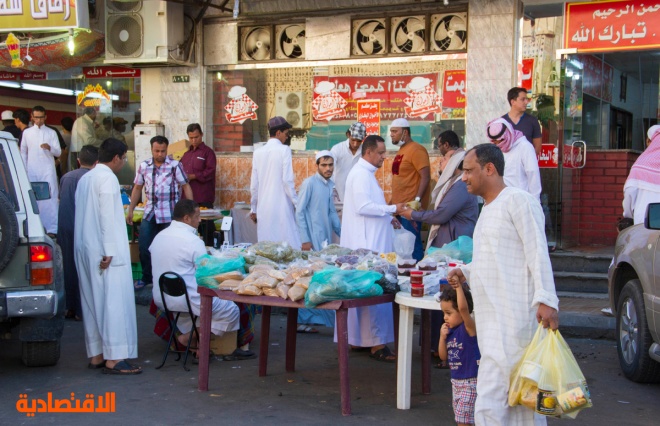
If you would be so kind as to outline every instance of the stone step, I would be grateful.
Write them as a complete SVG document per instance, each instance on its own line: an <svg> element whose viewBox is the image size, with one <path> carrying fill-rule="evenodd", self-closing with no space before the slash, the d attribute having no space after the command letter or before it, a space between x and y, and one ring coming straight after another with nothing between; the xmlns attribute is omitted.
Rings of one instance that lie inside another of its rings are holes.
<svg viewBox="0 0 660 426"><path fill-rule="evenodd" d="M602 273L607 274L608 269L612 259L612 255L608 254L595 254L565 251L567 252L556 252L550 254L551 263L554 271L575 272Z"/></svg>
<svg viewBox="0 0 660 426"><path fill-rule="evenodd" d="M607 273L579 272L567 272L555 270L553 274L555 281L555 286L557 291L566 292L593 293L608 294L608 288Z"/></svg>
<svg viewBox="0 0 660 426"><path fill-rule="evenodd" d="M564 292L558 292L559 302L559 330L565 336L570 336L584 338L598 338L615 339L615 331L616 321L614 317L610 315L606 315L603 310L609 308L609 299L607 294Z"/></svg>

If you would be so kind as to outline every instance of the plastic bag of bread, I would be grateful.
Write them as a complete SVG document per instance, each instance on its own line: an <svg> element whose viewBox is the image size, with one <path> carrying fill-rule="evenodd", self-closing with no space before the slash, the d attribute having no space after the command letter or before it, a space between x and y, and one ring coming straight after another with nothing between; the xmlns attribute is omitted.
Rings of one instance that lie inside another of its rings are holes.
<svg viewBox="0 0 660 426"><path fill-rule="evenodd" d="M250 266L248 270L250 273L257 272L262 272L267 273L267 272L275 269L275 265L265 264L256 264L251 266Z"/></svg>
<svg viewBox="0 0 660 426"><path fill-rule="evenodd" d="M293 301L297 301L303 299L307 290L303 287L294 285L289 289L288 293L288 297Z"/></svg>
<svg viewBox="0 0 660 426"><path fill-rule="evenodd" d="M275 288L277 285L279 281L277 279L270 276L266 274L265 274L258 277L253 281L251 285L252 285L259 288Z"/></svg>
<svg viewBox="0 0 660 426"><path fill-rule="evenodd" d="M310 267L314 272L322 270L329 266L329 265L322 261L314 261L310 266Z"/></svg>
<svg viewBox="0 0 660 426"><path fill-rule="evenodd" d="M287 273L285 271L281 270L269 270L267 272L269 276L278 280L279 281L281 281L285 279L287 275Z"/></svg>
<svg viewBox="0 0 660 426"><path fill-rule="evenodd" d="M231 271L214 276L215 282L216 280L219 284L227 280L236 280L240 281L244 278L243 274L237 271Z"/></svg>
<svg viewBox="0 0 660 426"><path fill-rule="evenodd" d="M294 286L298 286L302 287L306 290L307 290L311 281L312 277L313 276L305 276L307 277L302 277L297 280L294 285Z"/></svg>
<svg viewBox="0 0 660 426"><path fill-rule="evenodd" d="M252 272L248 275L242 280L242 285L249 285L253 283L258 279L265 276L269 276L265 273L260 271L254 271L256 272Z"/></svg>
<svg viewBox="0 0 660 426"><path fill-rule="evenodd" d="M277 288L271 288L265 287L267 288L262 288L263 293L266 297L267 296L279 297L279 295L276 289Z"/></svg>
<svg viewBox="0 0 660 426"><path fill-rule="evenodd" d="M314 272L311 267L295 267L287 269L287 275L282 281L287 285L293 285L299 278L308 276L312 276Z"/></svg>
<svg viewBox="0 0 660 426"><path fill-rule="evenodd" d="M237 293L241 295L245 295L258 296L262 295L263 293L262 289L257 287L253 285L241 285L238 289Z"/></svg>
<svg viewBox="0 0 660 426"><path fill-rule="evenodd" d="M241 281L239 280L227 279L229 280L224 280L223 282L218 285L218 288L222 290L228 290L232 291L236 289L241 285Z"/></svg>
<svg viewBox="0 0 660 426"><path fill-rule="evenodd" d="M291 287L291 286L283 284L284 283L279 283L276 288L275 290L276 290L278 296L285 300L288 298L288 292Z"/></svg>

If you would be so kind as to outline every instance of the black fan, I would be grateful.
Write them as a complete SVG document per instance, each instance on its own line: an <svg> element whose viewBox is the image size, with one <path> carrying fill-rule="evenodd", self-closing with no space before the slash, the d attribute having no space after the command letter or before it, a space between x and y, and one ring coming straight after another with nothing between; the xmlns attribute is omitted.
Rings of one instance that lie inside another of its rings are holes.
<svg viewBox="0 0 660 426"><path fill-rule="evenodd" d="M269 59L271 55L271 33L267 28L261 27L257 27L253 28L247 29L247 33L244 38L243 49L244 54L250 59L259 61L262 60Z"/></svg>
<svg viewBox="0 0 660 426"><path fill-rule="evenodd" d="M108 48L111 53L121 56L129 56L134 57L140 55L142 50L142 37L143 27L141 17L137 14L132 14L128 15L114 15L109 17L108 21L107 38Z"/></svg>
<svg viewBox="0 0 660 426"><path fill-rule="evenodd" d="M467 37L466 21L463 17L456 15L447 15L442 17L433 30L433 38L434 50L446 51L449 50L460 50L465 48L465 44Z"/></svg>
<svg viewBox="0 0 660 426"><path fill-rule="evenodd" d="M376 20L367 20L360 25L355 34L355 46L357 50L355 53L361 55L371 55L384 53L386 33L385 35L385 26L383 22Z"/></svg>
<svg viewBox="0 0 660 426"><path fill-rule="evenodd" d="M397 24L392 36L394 44L392 47L392 52L400 53L423 52L425 47L425 24L422 19L415 17L410 17L408 18L404 18Z"/></svg>
<svg viewBox="0 0 660 426"><path fill-rule="evenodd" d="M278 44L279 49L278 54L278 58L295 58L304 57L305 49L305 28L301 25L291 25L286 27L279 33Z"/></svg>

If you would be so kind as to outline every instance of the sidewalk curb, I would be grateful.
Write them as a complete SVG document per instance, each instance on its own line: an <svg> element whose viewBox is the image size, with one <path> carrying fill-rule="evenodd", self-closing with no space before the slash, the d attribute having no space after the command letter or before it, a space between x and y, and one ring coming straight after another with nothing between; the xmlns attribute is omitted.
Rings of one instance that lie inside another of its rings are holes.
<svg viewBox="0 0 660 426"><path fill-rule="evenodd" d="M616 318L603 315L595 315L576 312L565 312L559 311L559 329L562 334L566 336L582 338L601 339L616 340Z"/></svg>

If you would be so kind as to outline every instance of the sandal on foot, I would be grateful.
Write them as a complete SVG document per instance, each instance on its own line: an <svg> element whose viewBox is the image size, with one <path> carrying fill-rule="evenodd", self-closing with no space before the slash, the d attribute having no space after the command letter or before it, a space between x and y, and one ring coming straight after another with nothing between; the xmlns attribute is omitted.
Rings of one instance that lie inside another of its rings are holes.
<svg viewBox="0 0 660 426"><path fill-rule="evenodd" d="M102 371L104 374L121 375L133 375L142 373L142 368L138 366L134 366L130 364L125 360L118 362L113 368L104 367Z"/></svg>
<svg viewBox="0 0 660 426"><path fill-rule="evenodd" d="M316 328L309 326L301 324L297 326L297 333L303 333L310 334L314 334L319 332Z"/></svg>
<svg viewBox="0 0 660 426"><path fill-rule="evenodd" d="M97 364L89 363L88 366L89 369L98 369L105 368L107 362L103 361L102 362Z"/></svg>
<svg viewBox="0 0 660 426"><path fill-rule="evenodd" d="M228 355L225 355L221 358L225 361L235 361L252 359L256 358L256 354L253 352L248 350L246 351L240 349L236 349L233 353Z"/></svg>
<svg viewBox="0 0 660 426"><path fill-rule="evenodd" d="M372 358L378 361L390 363L396 362L396 357L386 345L384 347L369 355Z"/></svg>

